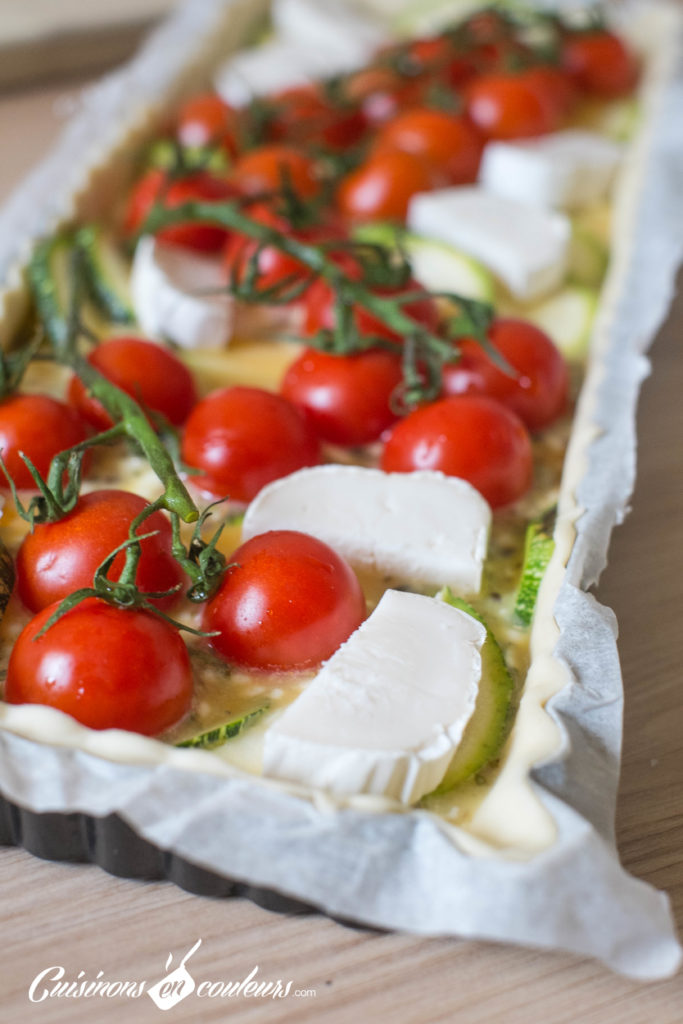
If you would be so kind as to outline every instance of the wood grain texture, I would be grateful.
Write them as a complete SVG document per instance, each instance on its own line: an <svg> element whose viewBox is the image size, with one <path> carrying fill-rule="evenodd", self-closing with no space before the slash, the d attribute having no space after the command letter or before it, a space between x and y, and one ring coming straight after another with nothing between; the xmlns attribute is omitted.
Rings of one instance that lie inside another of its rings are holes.
<svg viewBox="0 0 683 1024"><path fill-rule="evenodd" d="M215 900L190 896L168 883L137 883L111 878L95 867L49 864L14 849L0 850L0 933L4 938L0 967L0 1021L4 1024L157 1022L164 1017L145 994L139 999L52 999L32 1005L26 995L33 976L50 965L64 965L67 979L94 978L101 969L108 980L157 981L171 951L175 965L200 936L204 942L190 964L196 981L240 980L258 964L260 979L292 979L294 989L315 989L316 996L271 1001L188 999L169 1012L169 1019L185 1023L238 1021L242 1024L388 1022L395 1024L530 1024L680 1024L683 1019L683 977L645 986L618 978L596 963L568 956L478 943L358 931L317 916L287 918L273 914L242 900ZM610 562L597 596L618 613L626 693L624 755L619 807L619 846L624 863L634 874L671 893L679 926L683 928L683 685L683 630L680 619L683 608L683 363L679 340L683 331L682 295L653 350L654 372L644 389L639 418L640 442L639 476L631 515L615 535ZM0 139L11 125L12 148L0 165L0 199L51 140L60 123L53 107L65 94L53 91L0 101Z"/></svg>
<svg viewBox="0 0 683 1024"><path fill-rule="evenodd" d="M34 85L39 82L73 79L77 74L98 73L128 57L139 43L144 33L175 4L175 0L62 0L0 0L0 90Z"/></svg>

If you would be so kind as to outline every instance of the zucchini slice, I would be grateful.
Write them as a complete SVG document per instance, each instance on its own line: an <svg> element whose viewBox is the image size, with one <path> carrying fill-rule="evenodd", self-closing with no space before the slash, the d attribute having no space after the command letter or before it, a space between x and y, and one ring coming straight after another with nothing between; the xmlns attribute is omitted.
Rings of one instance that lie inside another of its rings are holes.
<svg viewBox="0 0 683 1024"><path fill-rule="evenodd" d="M180 748L198 748L210 750L222 746L229 740L237 736L247 728L255 723L268 709L268 705L263 706L219 726L213 728L176 744Z"/></svg>
<svg viewBox="0 0 683 1024"><path fill-rule="evenodd" d="M69 334L69 323L73 304L75 275L74 240L71 233L62 232L37 243L28 266L28 278L38 312L47 333L53 342L59 346L67 342Z"/></svg>
<svg viewBox="0 0 683 1024"><path fill-rule="evenodd" d="M515 685L500 646L487 624L472 606L445 588L439 595L442 600L477 619L486 629L486 637L481 651L482 663L482 675L474 711L442 782L434 791L434 795L445 793L479 774L488 764L499 757L510 730L513 718Z"/></svg>
<svg viewBox="0 0 683 1024"><path fill-rule="evenodd" d="M83 256L83 268L90 297L104 315L114 323L134 323L136 319L129 288L129 266L112 239L99 225L89 225L76 232L75 241Z"/></svg>
<svg viewBox="0 0 683 1024"><path fill-rule="evenodd" d="M467 254L444 242L409 232L385 222L371 222L357 228L353 235L356 240L394 248L399 246L409 259L415 279L424 287L434 292L451 292L466 298L487 302L494 302L496 290L495 278L483 265Z"/></svg>
<svg viewBox="0 0 683 1024"><path fill-rule="evenodd" d="M540 585L555 547L553 533L556 514L554 506L540 518L532 521L527 528L525 540L524 559L514 610L515 617L520 624L529 626L532 620Z"/></svg>
<svg viewBox="0 0 683 1024"><path fill-rule="evenodd" d="M524 309L522 315L547 333L567 359L581 361L587 353L598 303L599 294L596 289L577 285L568 285L542 302Z"/></svg>

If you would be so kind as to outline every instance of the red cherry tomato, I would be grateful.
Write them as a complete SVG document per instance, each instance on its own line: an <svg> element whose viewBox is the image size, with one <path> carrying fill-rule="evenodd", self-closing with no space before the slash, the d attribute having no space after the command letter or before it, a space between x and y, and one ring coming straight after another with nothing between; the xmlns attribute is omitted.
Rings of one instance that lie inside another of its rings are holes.
<svg viewBox="0 0 683 1024"><path fill-rule="evenodd" d="M505 74L491 74L475 79L466 89L466 103L468 116L480 131L489 138L506 139L535 136L550 132L559 126L560 114L551 96L547 94L536 76L523 72L517 75Z"/></svg>
<svg viewBox="0 0 683 1024"><path fill-rule="evenodd" d="M411 79L401 76L396 71L384 66L373 66L359 70L349 76L344 83L344 95L351 102L359 104L364 119L368 125L377 125L393 117L401 110L421 102L425 88L425 79L419 76Z"/></svg>
<svg viewBox="0 0 683 1024"><path fill-rule="evenodd" d="M307 466L316 465L320 460L319 443L312 428L297 409L283 397L256 388L234 387L214 391L196 405L187 422L182 443L182 456L187 465L201 469L204 475L191 478L196 485L214 496L227 496L239 502L249 502L265 484Z"/></svg>
<svg viewBox="0 0 683 1024"><path fill-rule="evenodd" d="M275 143L250 150L239 157L233 167L231 180L243 194L253 196L280 191L286 186L291 187L301 198L311 198L320 191L320 182L317 176L316 165L314 160L296 147Z"/></svg>
<svg viewBox="0 0 683 1024"><path fill-rule="evenodd" d="M349 565L330 547L309 535L283 529L259 535L246 542L232 556L233 567L228 570L220 588L208 603L204 611L203 629L218 633L211 643L228 661L256 670L290 670L314 666L329 658L362 622L366 615L365 602L358 580Z"/></svg>
<svg viewBox="0 0 683 1024"><path fill-rule="evenodd" d="M380 467L389 472L410 472L416 470L430 469L467 480L482 494L493 508L507 504L521 497L528 489L532 480L532 452L530 438L524 425L516 415L496 401L484 396L464 395L447 398L420 408L396 424L385 444Z"/></svg>
<svg viewBox="0 0 683 1024"><path fill-rule="evenodd" d="M360 109L349 106L336 106L326 99L320 85L310 84L289 89L279 93L272 100L274 112L268 126L268 134L274 141L300 144L311 144L333 150L343 149L356 145L364 135L367 123Z"/></svg>
<svg viewBox="0 0 683 1024"><path fill-rule="evenodd" d="M135 234L142 229L154 206L159 202L166 208L172 209L191 201L218 202L234 198L236 194L235 189L225 181L205 172L196 172L175 180L169 180L163 170L154 169L147 172L134 187L129 199L124 221L124 230L130 234ZM179 246L203 253L215 253L223 247L228 233L223 228L209 224L188 222L157 231L157 238L166 244Z"/></svg>
<svg viewBox="0 0 683 1024"><path fill-rule="evenodd" d="M391 397L403 379L400 356L381 349L373 349L349 355L336 355L308 349L289 368L282 382L282 394L304 412L318 435L325 440L340 445L362 445L376 440L397 418L390 405Z"/></svg>
<svg viewBox="0 0 683 1024"><path fill-rule="evenodd" d="M238 149L239 127L239 117L236 111L215 93L209 92L192 97L181 106L177 119L176 136L181 144L190 147L200 147L210 145L218 145L231 157L235 156Z"/></svg>
<svg viewBox="0 0 683 1024"><path fill-rule="evenodd" d="M185 365L169 350L156 343L132 337L118 337L102 343L89 354L88 361L110 381L141 404L144 409L160 414L173 425L179 426L183 424L198 399L192 375ZM69 386L68 399L86 420L99 430L107 430L114 422L99 401L91 396L78 377L73 376Z"/></svg>
<svg viewBox="0 0 683 1024"><path fill-rule="evenodd" d="M555 109L557 118L560 123L572 113L578 101L578 88L567 71L557 65L539 65L529 69L526 73L526 79L538 88L546 97Z"/></svg>
<svg viewBox="0 0 683 1024"><path fill-rule="evenodd" d="M193 683L191 667L187 649L177 629L150 612L139 610L125 610L91 598L74 607L38 638L39 633L57 606L50 605L29 622L18 638L10 656L4 699L11 704L40 704L57 708L91 729L117 728L147 735L157 735L178 722L190 709Z"/></svg>
<svg viewBox="0 0 683 1024"><path fill-rule="evenodd" d="M52 458L61 451L78 444L86 439L87 431L86 424L77 412L61 402L43 394L16 394L0 401L0 452L6 467L16 486L20 488L35 488L35 482L20 453L24 453L33 463L43 478L47 475ZM0 486L7 486L3 473L0 477Z"/></svg>
<svg viewBox="0 0 683 1024"><path fill-rule="evenodd" d="M476 129L464 118L442 111L426 108L414 108L403 113L384 124L377 134L373 149L374 153L397 151L413 154L425 162L433 173L434 180L443 185L462 184L476 180L483 145L483 141Z"/></svg>
<svg viewBox="0 0 683 1024"><path fill-rule="evenodd" d="M380 52L380 57L387 61L391 61L394 67L409 72L414 76L437 67L439 68L454 55L454 45L447 35L419 37L388 47Z"/></svg>
<svg viewBox="0 0 683 1024"><path fill-rule="evenodd" d="M24 539L18 551L16 561L18 593L25 605L34 613L79 589L92 586L96 569L114 549L128 539L131 522L148 504L136 494L118 490L102 490L81 495L74 509L63 518L53 523L38 524ZM182 583L183 573L171 553L172 535L170 521L158 510L145 520L136 532L140 535L150 533L156 534L142 541L136 582L140 590L147 592L164 592ZM113 580L119 580L126 554L119 552L107 576ZM177 594L154 601L160 608L168 608L176 601Z"/></svg>
<svg viewBox="0 0 683 1024"><path fill-rule="evenodd" d="M432 173L425 162L412 154L399 151L390 151L372 156L343 179L337 190L336 203L340 212L352 222L360 222L377 219L404 221L410 200L415 193L431 190L434 183Z"/></svg>
<svg viewBox="0 0 683 1024"><path fill-rule="evenodd" d="M260 290L282 287L286 289L312 278L312 273L307 266L275 245L262 245L250 237L236 233L229 240L224 253L224 260L231 279L242 284L251 268L250 260L256 257L257 271L253 284ZM327 221L309 227L293 229L287 218L265 202L249 207L249 216L260 223L300 241L317 243L343 237L344 233L342 226Z"/></svg>
<svg viewBox="0 0 683 1024"><path fill-rule="evenodd" d="M480 345L466 338L461 344L461 357L458 362L444 367L443 387L445 395L466 394L484 394L499 401L517 414L531 431L539 430L549 425L566 410L569 379L565 360L550 338L533 324L517 319L497 319L489 330L489 341L516 373L511 375L498 368Z"/></svg>
<svg viewBox="0 0 683 1024"><path fill-rule="evenodd" d="M591 94L606 98L613 98L625 95L632 90L636 83L639 69L636 57L620 38L610 32L602 30L595 30L568 35L564 42L562 52L564 66L580 88Z"/></svg>
<svg viewBox="0 0 683 1024"><path fill-rule="evenodd" d="M335 293L326 281L319 277L309 288L305 298L306 314L302 332L309 337L322 329L331 329L335 326L336 318ZM353 313L355 323L360 334L364 336L376 336L401 344L403 339L402 335L391 329L381 320L360 306L354 306ZM404 313L417 323L433 331L437 330L439 323L439 313L437 304L426 292L424 296L405 303L403 307ZM347 252L331 253L332 258L342 267L351 280L359 280L362 276L362 268L353 255ZM402 290L377 289L377 295L394 295L419 289L418 283L410 280Z"/></svg>

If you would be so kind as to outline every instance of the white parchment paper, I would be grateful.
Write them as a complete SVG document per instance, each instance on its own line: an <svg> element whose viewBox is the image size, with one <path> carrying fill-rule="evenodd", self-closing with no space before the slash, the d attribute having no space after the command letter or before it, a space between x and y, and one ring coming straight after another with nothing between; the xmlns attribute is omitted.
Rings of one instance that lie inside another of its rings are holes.
<svg viewBox="0 0 683 1024"><path fill-rule="evenodd" d="M74 747L39 744L5 728L0 731L0 788L7 798L34 811L78 811L97 816L119 813L142 837L201 866L237 880L275 889L345 919L428 935L450 935L506 941L594 956L621 973L640 979L662 978L677 970L681 955L666 897L622 871L614 845L613 826L620 753L622 690L613 616L584 591L603 569L611 527L622 519L633 485L635 465L635 403L648 364L643 354L668 309L683 246L683 49L679 47L677 65L662 89L652 119L646 172L633 227L635 241L609 326L609 341L594 388L599 439L592 445L578 492L584 515L554 610L561 633L556 653L571 668L572 680L549 704L566 740L561 757L533 771L534 787L557 825L558 839L547 851L523 861L486 853L473 857L459 848L451 831L427 811L379 814L303 798L252 778L214 775L163 764L117 764ZM71 211L71 197L84 183L90 163L123 135L144 102L161 98L194 49L200 49L234 0L192 0L156 34L135 61L89 92L53 154L32 174L0 214L0 279L7 280L29 242Z"/></svg>

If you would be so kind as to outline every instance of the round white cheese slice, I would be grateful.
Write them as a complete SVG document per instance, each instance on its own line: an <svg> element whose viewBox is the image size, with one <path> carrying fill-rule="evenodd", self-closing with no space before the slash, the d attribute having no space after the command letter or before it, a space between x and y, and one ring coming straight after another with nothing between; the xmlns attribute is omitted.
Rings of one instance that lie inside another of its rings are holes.
<svg viewBox="0 0 683 1024"><path fill-rule="evenodd" d="M389 590L370 616L323 666L317 676L266 732L264 747L264 774L325 789L335 794L375 793L410 805L440 784L474 709L481 675L481 649L487 633L484 626L469 615L431 597Z"/></svg>
<svg viewBox="0 0 683 1024"><path fill-rule="evenodd" d="M487 502L467 481L428 470L409 473L387 473L382 470L343 465L326 465L301 470L267 485L248 507L243 524L244 540L272 529L291 529L309 533L328 544L353 564L398 579L441 586L446 584L459 594L475 594L479 592L492 512Z"/></svg>
<svg viewBox="0 0 683 1024"><path fill-rule="evenodd" d="M534 205L574 210L598 202L607 195L622 156L623 146L597 133L576 129L572 129L532 139L490 142L485 148L480 173L480 182L486 189L499 195Z"/></svg>
<svg viewBox="0 0 683 1024"><path fill-rule="evenodd" d="M514 297L522 301L532 301L552 291L562 283L567 271L571 225L569 219L561 213L492 193L479 186L462 186L415 194L410 202L407 219L408 227L416 233L439 240L463 251L481 262L500 279Z"/></svg>
<svg viewBox="0 0 683 1024"><path fill-rule="evenodd" d="M184 348L217 348L225 346L231 338L234 321L234 299L226 290L226 274L219 261L199 255L176 246L164 245L151 236L143 236L136 247L131 276L131 292L134 309L141 328L148 335L169 340Z"/></svg>

